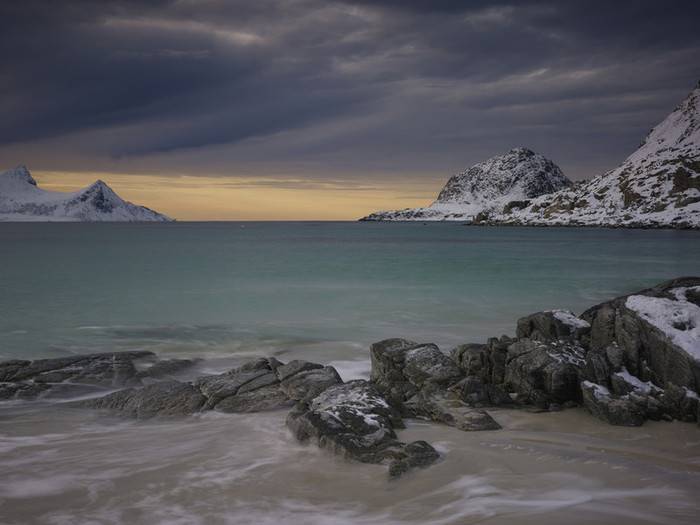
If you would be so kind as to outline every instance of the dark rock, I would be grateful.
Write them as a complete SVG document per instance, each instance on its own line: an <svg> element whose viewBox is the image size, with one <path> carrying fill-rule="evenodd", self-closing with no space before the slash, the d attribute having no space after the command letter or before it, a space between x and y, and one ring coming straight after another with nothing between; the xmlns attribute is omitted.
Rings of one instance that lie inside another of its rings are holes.
<svg viewBox="0 0 700 525"><path fill-rule="evenodd" d="M502 427L486 412L470 406L463 402L453 394L436 390L432 392L422 391L406 402L406 406L413 417L421 417L455 427L461 430L468 431L496 430Z"/></svg>
<svg viewBox="0 0 700 525"><path fill-rule="evenodd" d="M405 446L402 451L405 456L394 459L389 466L389 477L394 478L401 476L414 468L423 468L429 466L439 459L439 454L428 442L420 440L410 443Z"/></svg>
<svg viewBox="0 0 700 525"><path fill-rule="evenodd" d="M302 360L293 360L286 364L280 366L276 370L279 380L283 381L289 377L304 371L323 368L323 365Z"/></svg>
<svg viewBox="0 0 700 525"><path fill-rule="evenodd" d="M626 426L638 426L642 425L646 418L646 412L640 403L629 396L623 397L616 397L612 395L608 389L600 385L586 381L581 384L584 405L589 412L598 418L613 425Z"/></svg>
<svg viewBox="0 0 700 525"><path fill-rule="evenodd" d="M261 358L244 364L237 368L223 374L200 377L195 381L195 385L207 399L204 408L209 409L216 407L219 402L228 397L236 395L239 391L243 393L275 384L279 382L275 372L280 362Z"/></svg>
<svg viewBox="0 0 700 525"><path fill-rule="evenodd" d="M311 368L308 367L292 375L287 375L280 385L281 390L291 399L299 401L312 399L325 390L330 387L343 382L335 368L330 366L322 367L319 366Z"/></svg>
<svg viewBox="0 0 700 525"><path fill-rule="evenodd" d="M462 372L453 360L441 352L437 346L433 344L424 344L408 349L405 353L405 364L403 372L407 379L414 385L420 389L429 383L435 385L446 387L460 381L464 376Z"/></svg>
<svg viewBox="0 0 700 525"><path fill-rule="evenodd" d="M517 337L543 341L555 341L561 339L573 339L580 340L590 332L590 325L588 322L578 318L571 312L563 310L548 311L538 312L519 319L517 323Z"/></svg>
<svg viewBox="0 0 700 525"><path fill-rule="evenodd" d="M484 382L482 378L477 376L468 376L458 383L452 386L449 390L457 395L463 401L471 406L481 407L511 405L513 401L509 394L503 389L501 385L496 385Z"/></svg>
<svg viewBox="0 0 700 525"><path fill-rule="evenodd" d="M365 381L359 380L331 387L308 403L299 403L287 418L287 424L299 441L315 440L319 446L344 456L364 462L379 463L385 459L384 450L396 444L395 423L402 421L399 413L395 411L371 384Z"/></svg>
<svg viewBox="0 0 700 525"><path fill-rule="evenodd" d="M276 383L275 385L262 387L254 390L236 394L225 398L215 405L217 411L232 413L244 413L257 412L292 407L294 403L279 387Z"/></svg>
<svg viewBox="0 0 700 525"><path fill-rule="evenodd" d="M551 403L559 404L580 400L579 386L581 371L585 363L585 350L577 342L561 341L544 342L522 339L509 346L504 382L507 390L519 394L519 399L546 408Z"/></svg>
<svg viewBox="0 0 700 525"><path fill-rule="evenodd" d="M651 381L663 388L670 383L696 391L700 390L700 362L672 341L667 334L653 325L635 311L628 307L628 299L632 296L644 296L672 301L677 301L678 297L673 293L674 289L700 286L700 277L686 277L672 280L642 291L605 302L591 308L580 316L591 324L590 343L592 350L618 347L620 354L619 361L630 373L647 381ZM685 297L691 305L694 291L689 289L690 297Z"/></svg>
<svg viewBox="0 0 700 525"><path fill-rule="evenodd" d="M173 380L155 383L141 388L131 388L115 392L99 398L75 402L72 406L109 410L120 415L142 419L159 416L183 416L192 414L199 411L203 408L206 399L197 388L190 384Z"/></svg>
<svg viewBox="0 0 700 525"><path fill-rule="evenodd" d="M397 440L394 428L402 423L400 416L371 384L365 381L357 380L340 385L332 386L308 403L298 403L287 417L287 425L298 440L303 442L313 441L320 447L350 459L368 463L390 463L389 472L392 477L401 475L413 468L426 466L438 459L439 455L430 445L424 442L417 442L407 445Z"/></svg>
<svg viewBox="0 0 700 525"><path fill-rule="evenodd" d="M409 349L421 346L417 343L402 339L388 339L372 344L370 348L371 368L371 380L378 390L395 406L400 406L404 401L417 393L418 388L410 382L403 372L405 365L406 354Z"/></svg>
<svg viewBox="0 0 700 525"><path fill-rule="evenodd" d="M420 344L401 339L388 339L371 345L370 350L372 367L371 372L371 379L379 391L389 399L395 406L400 407L402 403L416 395L422 388L436 386L445 388L463 379L464 375L454 361L440 351L436 345L430 344Z"/></svg>

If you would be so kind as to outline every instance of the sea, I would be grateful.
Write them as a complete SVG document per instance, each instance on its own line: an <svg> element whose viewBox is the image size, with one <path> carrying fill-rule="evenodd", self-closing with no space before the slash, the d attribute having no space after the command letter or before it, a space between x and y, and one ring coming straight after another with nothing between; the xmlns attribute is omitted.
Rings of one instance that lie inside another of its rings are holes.
<svg viewBox="0 0 700 525"><path fill-rule="evenodd" d="M446 352L455 346L515 332L517 318L539 310L568 309L578 314L594 304L680 276L700 275L700 231L579 228L479 227L448 223L265 222L175 223L0 223L0 359L28 359L125 350L150 350L164 357L201 357L193 374L220 373L256 356L273 356L282 361L301 358L335 366L344 380L369 377L369 344L392 336L437 344ZM210 412L181 420L130 421L53 402L0 402L0 524L246 524L287 523L316 524L627 523L691 524L700 516L700 426L686 423L651 422L634 429L606 426L578 408L552 413L499 409L491 413L504 430L468 433L423 421L410 421L398 437L403 440L428 439L442 454L441 462L396 481L388 481L385 466L355 464L295 441L285 427L285 411L235 415Z"/></svg>

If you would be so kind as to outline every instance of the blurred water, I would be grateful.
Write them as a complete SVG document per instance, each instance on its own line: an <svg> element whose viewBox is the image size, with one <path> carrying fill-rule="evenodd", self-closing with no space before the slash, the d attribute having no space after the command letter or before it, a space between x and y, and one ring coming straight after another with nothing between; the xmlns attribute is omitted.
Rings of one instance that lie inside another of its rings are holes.
<svg viewBox="0 0 700 525"><path fill-rule="evenodd" d="M0 224L0 358L61 355L65 353L146 347L163 353L202 354L316 354L318 360L366 358L366 345L382 338L399 336L437 342L445 347L513 331L517 317L540 309L569 308L577 312L600 301L680 275L700 274L700 233L687 231L646 231L595 229L481 228L450 224L302 223L58 224Z"/></svg>

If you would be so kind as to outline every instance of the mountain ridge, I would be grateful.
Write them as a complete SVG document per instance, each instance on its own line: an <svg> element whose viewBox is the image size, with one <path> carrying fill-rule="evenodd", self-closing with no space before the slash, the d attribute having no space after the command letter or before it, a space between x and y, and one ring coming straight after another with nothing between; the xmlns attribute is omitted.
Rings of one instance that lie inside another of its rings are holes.
<svg viewBox="0 0 700 525"><path fill-rule="evenodd" d="M435 202L425 208L406 209L393 212L377 212L360 219L372 221L413 220L460 220L474 224L552 226L654 227L665 228L700 228L700 81L686 98L663 120L648 133L640 146L617 167L589 180L579 181L551 191L545 186L539 194L504 202L507 192L480 209L467 202L453 199L450 203L444 199L455 176L448 181ZM489 163L501 157L494 157L467 170Z"/></svg>
<svg viewBox="0 0 700 525"><path fill-rule="evenodd" d="M98 180L86 187L75 192L56 192L41 189L26 166L20 165L0 174L0 221L24 222L28 221L65 222L168 222L174 220L147 207L137 205L123 199L104 181Z"/></svg>
<svg viewBox="0 0 700 525"><path fill-rule="evenodd" d="M427 207L373 213L361 219L369 221L394 220L463 220L472 218L485 211L504 206L511 202L531 198L574 185L553 161L524 147L514 148L502 155L495 156L474 165L449 179L434 202Z"/></svg>

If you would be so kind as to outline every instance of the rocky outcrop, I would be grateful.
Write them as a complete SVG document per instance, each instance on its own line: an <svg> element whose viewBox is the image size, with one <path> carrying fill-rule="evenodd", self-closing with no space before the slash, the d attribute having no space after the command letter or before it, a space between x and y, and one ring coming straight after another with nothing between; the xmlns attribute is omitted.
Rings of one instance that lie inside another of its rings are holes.
<svg viewBox="0 0 700 525"><path fill-rule="evenodd" d="M154 353L142 351L133 352L101 353L31 361L23 360L13 360L0 363L0 399L32 399L40 397L54 397L78 395L110 389L141 385L141 379L136 367L137 361L154 358Z"/></svg>
<svg viewBox="0 0 700 525"><path fill-rule="evenodd" d="M401 415L384 399L376 388L367 381L357 380L328 388L309 402L298 404L287 417L287 425L298 440L315 442L318 446L348 458L367 463L389 463L389 474L394 477L402 474L415 467L427 466L439 458L439 454L428 443L421 441L408 444L398 441L394 428L402 428Z"/></svg>
<svg viewBox="0 0 700 525"><path fill-rule="evenodd" d="M424 418L466 431L496 430L501 427L484 408L503 406L533 407L539 410L555 410L578 405L612 425L638 426L648 419L698 421L700 406L700 277L680 278L594 306L578 317L569 311L557 310L533 313L517 321L516 337L491 338L484 344L471 343L458 346L448 356L434 344L391 338L370 345L371 379L343 382L334 367L300 360L283 363L274 358L258 358L221 374L202 376L189 383L171 378L196 362L188 360L158 360L149 352L110 353L31 361L15 360L0 363L0 399L31 399L53 395L86 393L69 389L120 389L100 397L74 402L72 406L102 409L136 419L183 416L207 410L234 413L290 408L286 424L296 438L360 462L387 464L392 478L436 461L440 455L427 442L404 443L395 432L403 427L402 417Z"/></svg>
<svg viewBox="0 0 700 525"><path fill-rule="evenodd" d="M79 402L79 406L97 409L106 409L124 416L145 419L154 417L181 416L190 415L200 410L203 406L206 399L199 390L190 384L172 380L155 383L141 388L132 388L115 392L102 397Z"/></svg>
<svg viewBox="0 0 700 525"><path fill-rule="evenodd" d="M464 375L455 362L442 352L433 344L420 344L401 339L388 339L371 345L370 352L372 365L371 378L379 390L397 407L406 415L425 418L466 430L492 430L501 428L487 412L467 405L452 388L464 379Z"/></svg>

